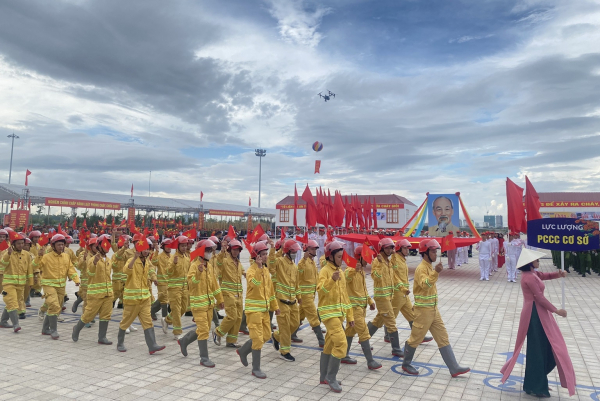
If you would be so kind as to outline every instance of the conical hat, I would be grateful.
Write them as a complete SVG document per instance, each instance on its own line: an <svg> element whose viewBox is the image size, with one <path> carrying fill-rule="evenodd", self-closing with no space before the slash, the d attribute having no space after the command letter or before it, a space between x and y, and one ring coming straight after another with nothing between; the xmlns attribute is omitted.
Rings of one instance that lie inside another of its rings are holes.
<svg viewBox="0 0 600 401"><path fill-rule="evenodd" d="M545 253L524 248L522 250L517 263L516 267L519 268L539 259L544 256L545 256Z"/></svg>

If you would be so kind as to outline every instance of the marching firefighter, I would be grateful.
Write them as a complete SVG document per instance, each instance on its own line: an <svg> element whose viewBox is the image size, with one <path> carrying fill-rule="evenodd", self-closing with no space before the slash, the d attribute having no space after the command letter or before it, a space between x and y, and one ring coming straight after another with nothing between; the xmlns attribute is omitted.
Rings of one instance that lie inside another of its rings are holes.
<svg viewBox="0 0 600 401"><path fill-rule="evenodd" d="M192 262L187 277L191 307L196 325L196 330L190 331L179 340L180 349L183 355L187 357L187 349L188 345L197 340L200 356L200 365L207 367L212 368L216 365L209 358L207 341L208 342L215 303L222 309L224 308L224 303L220 288L214 275L208 268L208 261L212 258L213 247L216 246L212 240L202 240L197 245L197 249L204 247L204 252L195 258Z"/></svg>
<svg viewBox="0 0 600 401"><path fill-rule="evenodd" d="M31 258L29 252L23 250L25 243L25 237L11 230L10 235L11 244L9 248L5 250L0 261L4 273L2 294L5 305L0 321L0 328L12 328L15 333L21 330L18 313L25 312L24 286L33 284L33 270ZM8 323L9 318L13 325Z"/></svg>
<svg viewBox="0 0 600 401"><path fill-rule="evenodd" d="M157 286L158 297L152 306L151 314L155 315L160 309L162 318L166 318L168 314L168 276L167 271L170 260L170 258L172 239L164 238L160 246L163 251L158 255L156 265L157 273L156 271L158 286Z"/></svg>
<svg viewBox="0 0 600 401"><path fill-rule="evenodd" d="M186 276L189 270L190 264L189 256L187 255L188 237L181 235L174 240L177 245L177 249L171 258L167 269L169 302L171 311L165 318L162 318L162 328L164 333L168 334L168 325L172 324L174 339L179 340L182 333L181 318L185 313L187 309L189 301L189 295Z"/></svg>
<svg viewBox="0 0 600 401"><path fill-rule="evenodd" d="M342 265L343 245L336 240L328 244L325 251L328 255L326 264L321 269L319 275L319 281L317 285L318 297L318 312L327 330L324 347L320 357L320 383L329 385L332 391L338 393L342 391L341 383L337 379L337 375L341 361L347 355L347 343L343 323L345 319L349 327L354 327L353 311L348 296L346 282L343 272L340 268Z"/></svg>
<svg viewBox="0 0 600 401"><path fill-rule="evenodd" d="M40 250L38 255L34 261L33 266L41 271L41 283L43 288L45 303L47 310L44 320L42 330L43 335L50 335L52 339L57 340L59 337L57 330L58 317L61 311L64 300L66 281L67 277L71 280L75 282L76 286L80 285L79 277L74 267L68 254L64 252L66 238L60 234L55 234L50 241L52 251L44 254L44 250Z"/></svg>
<svg viewBox="0 0 600 401"><path fill-rule="evenodd" d="M143 328L146 344L151 355L166 348L164 345L157 345L155 337L155 333L150 313L151 307L151 301L149 279L156 285L157 281L155 271L150 259L150 247L153 245L149 239L141 238L136 242L136 250L133 257L126 262L124 270L127 278L124 289L123 296L123 303L124 307L122 319L119 326L117 349L120 352L126 352L127 350L124 345L126 331L132 324L135 319L138 318Z"/></svg>
<svg viewBox="0 0 600 401"><path fill-rule="evenodd" d="M402 369L409 374L418 375L419 371L411 365L416 348L423 340L428 330L430 331L437 344L443 359L453 377L469 372L471 368L459 366L449 341L446 329L438 308L438 297L436 284L443 269L441 261L436 264L434 269L432 265L437 259L437 249L442 249L436 239L423 239L419 245L419 251L423 259L414 272L413 292L415 301L414 310L415 317L410 336L405 345L405 352Z"/></svg>
<svg viewBox="0 0 600 401"><path fill-rule="evenodd" d="M272 336L273 342L273 347L280 352L280 357L290 363L296 360L291 354L291 335L298 328L300 320L299 316L298 303L301 303L300 289L298 279L298 269L294 261L301 248L295 240L287 240L283 246L283 256L275 259L275 263L269 263L269 272L277 277L275 296L278 302L280 313L277 317L278 326L278 330L274 332Z"/></svg>
<svg viewBox="0 0 600 401"><path fill-rule="evenodd" d="M105 248L102 247L102 242L106 236L100 236L102 237L92 238L88 241L89 251L84 252L81 256L80 263L80 272L84 275L87 282L85 290L80 287L79 293L83 300L84 304L81 318L73 328L72 340L77 343L82 328L88 326L92 322L96 315L99 315L98 344L105 345L112 345L112 342L107 339L106 335L114 304L113 299L113 287L111 277L112 262L107 256L107 250L108 238L105 244Z"/></svg>
<svg viewBox="0 0 600 401"><path fill-rule="evenodd" d="M356 359L352 359L348 354L353 340L354 335L358 334L360 344L366 359L368 369L375 370L383 366L373 359L370 344L370 337L365 319L367 305L370 310L375 310L375 303L369 295L366 285L364 267L368 264L362 258L362 244L355 248L354 253L357 263L355 268L348 267L345 272L346 286L348 297L352 306L354 321L354 327L348 326L345 331L346 340L348 344L346 357L342 358L341 363L350 364L357 364Z"/></svg>
<svg viewBox="0 0 600 401"><path fill-rule="evenodd" d="M244 344L237 352L243 365L248 366L247 356L252 353L252 375L263 380L267 377L260 367L262 345L271 338L271 323L269 315L269 311L273 311L278 316L280 312L273 289L269 271L266 266L268 258L267 245L263 242L257 242L253 247L251 255L254 259L246 274L247 282L247 291L245 303L245 311L247 315L247 319L250 338ZM272 241L268 239L269 244L272 245Z"/></svg>
<svg viewBox="0 0 600 401"><path fill-rule="evenodd" d="M372 277L374 284L374 297L378 312L373 321L368 323L369 336L372 336L380 328L385 325L392 348L392 355L400 357L404 356L399 341L399 335L396 324L396 319L392 303L394 293L399 281L392 268L391 256L394 252L395 248L394 241L390 238L384 238L380 240L378 245L380 250L379 255L372 261Z"/></svg>
<svg viewBox="0 0 600 401"><path fill-rule="evenodd" d="M112 260L112 272L113 298L113 304L118 301L117 308L122 309L123 307L123 292L124 286L127 276L124 271L125 263L130 257L129 244L130 246L129 240L125 239L120 247L118 242L115 247L119 249L113 253ZM135 241L140 239L141 235L139 234L135 234L133 240Z"/></svg>
<svg viewBox="0 0 600 401"><path fill-rule="evenodd" d="M306 317L318 341L319 347L323 347L325 343L322 330L320 325L320 321L315 304L316 285L318 280L318 271L314 259L316 257L319 246L315 240L309 240L305 246L303 257L298 265L298 276L301 299L300 310L300 326ZM298 328L292 335L292 342L302 342L302 340L297 339L296 335Z"/></svg>

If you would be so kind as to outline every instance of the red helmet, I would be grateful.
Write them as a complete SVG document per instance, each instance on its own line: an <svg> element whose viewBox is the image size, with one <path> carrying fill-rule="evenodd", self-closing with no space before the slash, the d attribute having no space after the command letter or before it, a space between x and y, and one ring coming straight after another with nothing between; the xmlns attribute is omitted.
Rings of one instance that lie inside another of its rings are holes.
<svg viewBox="0 0 600 401"><path fill-rule="evenodd" d="M378 245L379 249L383 249L385 247L390 246L394 246L394 243L392 239L390 238L383 238L379 241Z"/></svg>
<svg viewBox="0 0 600 401"><path fill-rule="evenodd" d="M363 245L358 245L358 246L354 248L354 258L357 259L361 258L362 257L362 253Z"/></svg>
<svg viewBox="0 0 600 401"><path fill-rule="evenodd" d="M144 236L140 233L137 233L133 235L133 242L140 241L143 237Z"/></svg>
<svg viewBox="0 0 600 401"><path fill-rule="evenodd" d="M303 245L303 251L305 251L309 248L319 248L319 246L317 242L313 240L308 240L308 243Z"/></svg>
<svg viewBox="0 0 600 401"><path fill-rule="evenodd" d="M40 231L36 230L29 233L29 238L36 237L41 237L42 235L42 233Z"/></svg>
<svg viewBox="0 0 600 401"><path fill-rule="evenodd" d="M243 248L241 243L237 240L234 239L229 242L229 249L238 248L242 249Z"/></svg>
<svg viewBox="0 0 600 401"><path fill-rule="evenodd" d="M188 238L188 245L190 243L192 244L196 241L192 238Z"/></svg>
<svg viewBox="0 0 600 401"><path fill-rule="evenodd" d="M172 242L172 240L168 238L165 238L164 240L163 238L162 245L170 245Z"/></svg>
<svg viewBox="0 0 600 401"><path fill-rule="evenodd" d="M276 241L275 245L275 249L278 250L280 249L282 244L282 240L281 239L277 241Z"/></svg>
<svg viewBox="0 0 600 401"><path fill-rule="evenodd" d="M107 234L102 234L99 238L98 236L98 241L101 242L105 239L108 241L112 240L111 239L111 236Z"/></svg>
<svg viewBox="0 0 600 401"><path fill-rule="evenodd" d="M66 242L66 239L64 235L60 234L55 234L51 239L50 243L53 244L59 241L63 241Z"/></svg>
<svg viewBox="0 0 600 401"><path fill-rule="evenodd" d="M199 242L198 243L196 247L198 248L204 245L206 249L207 248L211 248L216 246L216 244L212 241L210 239L206 239Z"/></svg>
<svg viewBox="0 0 600 401"><path fill-rule="evenodd" d="M301 250L300 246L298 244L295 240L290 240L292 239L285 241L284 245L283 246L283 253L288 253L292 251L296 251L297 252Z"/></svg>
<svg viewBox="0 0 600 401"><path fill-rule="evenodd" d="M97 236L97 234L93 233L91 235L90 233L90 238L96 238Z"/></svg>
<svg viewBox="0 0 600 401"><path fill-rule="evenodd" d="M343 249L343 245L340 242L336 241L331 241L326 247L326 254L327 258L329 256L336 251Z"/></svg>
<svg viewBox="0 0 600 401"><path fill-rule="evenodd" d="M4 229L0 229L0 235L4 235L8 236L8 231Z"/></svg>
<svg viewBox="0 0 600 401"><path fill-rule="evenodd" d="M96 237L92 237L94 238L90 238L88 242L88 246L90 246L96 244L97 244L98 240L98 238Z"/></svg>
<svg viewBox="0 0 600 401"><path fill-rule="evenodd" d="M406 247L410 248L411 247L411 243L406 239L401 239L403 240L397 241L395 247L396 251L399 251L401 247Z"/></svg>
<svg viewBox="0 0 600 401"><path fill-rule="evenodd" d="M254 243L253 250L254 256L258 255L261 251L267 250L268 248L265 242L261 241L260 241L255 244Z"/></svg>
<svg viewBox="0 0 600 401"><path fill-rule="evenodd" d="M208 239L212 241L216 244L220 242L218 238L219 237L213 236L209 237Z"/></svg>
<svg viewBox="0 0 600 401"><path fill-rule="evenodd" d="M31 244L32 242L29 238L25 238L25 243L27 244Z"/></svg>
<svg viewBox="0 0 600 401"><path fill-rule="evenodd" d="M12 232L14 231L13 229L9 227L5 227L4 230L8 232Z"/></svg>
<svg viewBox="0 0 600 401"><path fill-rule="evenodd" d="M66 238L66 243L70 244L73 243L73 240L71 236L67 235Z"/></svg>
<svg viewBox="0 0 600 401"><path fill-rule="evenodd" d="M433 239L423 239L419 244L419 252L421 253L426 252L430 249L440 249L441 247L437 240Z"/></svg>
<svg viewBox="0 0 600 401"><path fill-rule="evenodd" d="M153 236L150 236L147 238L153 242L156 242L156 238Z"/></svg>
<svg viewBox="0 0 600 401"><path fill-rule="evenodd" d="M262 235L261 235L258 240L259 241L268 241L269 238L267 234L266 233Z"/></svg>
<svg viewBox="0 0 600 401"><path fill-rule="evenodd" d="M188 242L188 237L181 235L182 236L178 236L175 240L179 243L177 244L187 244ZM134 237L134 242L135 240L135 235Z"/></svg>

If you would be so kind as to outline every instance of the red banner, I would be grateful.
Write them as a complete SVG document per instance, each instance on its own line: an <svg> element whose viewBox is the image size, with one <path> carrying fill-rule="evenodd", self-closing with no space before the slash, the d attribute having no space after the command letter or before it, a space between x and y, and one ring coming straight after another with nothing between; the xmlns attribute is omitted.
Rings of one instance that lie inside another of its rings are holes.
<svg viewBox="0 0 600 401"><path fill-rule="evenodd" d="M600 202L596 201L577 201L565 202L554 201L550 202L540 202L541 207L600 207ZM522 205L525 205L524 201Z"/></svg>
<svg viewBox="0 0 600 401"><path fill-rule="evenodd" d="M87 208L102 209L119 210L121 207L120 203L104 202L99 201L77 200L72 199L52 198L45 198L45 205L48 206L69 207L76 208Z"/></svg>
<svg viewBox="0 0 600 401"><path fill-rule="evenodd" d="M198 230L203 230L204 228L204 213L202 212L200 212L198 218Z"/></svg>
<svg viewBox="0 0 600 401"><path fill-rule="evenodd" d="M209 214L214 216L219 215L224 216L228 216L243 217L245 213L244 212L232 211L223 210L219 210L209 209Z"/></svg>
<svg viewBox="0 0 600 401"><path fill-rule="evenodd" d="M320 160L316 160L315 163L315 170L314 174L315 174L319 173L320 175L320 171L321 161Z"/></svg>
<svg viewBox="0 0 600 401"><path fill-rule="evenodd" d="M404 204L377 204L376 207L378 209L404 209ZM276 205L276 209L290 209L290 210L294 209L294 205L292 204L290 205ZM306 203L302 204L298 204L298 209L306 209Z"/></svg>
<svg viewBox="0 0 600 401"><path fill-rule="evenodd" d="M29 218L29 210L14 210L10 212L9 227L15 230L23 228L23 230L28 226Z"/></svg>
<svg viewBox="0 0 600 401"><path fill-rule="evenodd" d="M135 224L135 208L128 208L128 215L127 219L128 221L128 225L131 226L133 224Z"/></svg>

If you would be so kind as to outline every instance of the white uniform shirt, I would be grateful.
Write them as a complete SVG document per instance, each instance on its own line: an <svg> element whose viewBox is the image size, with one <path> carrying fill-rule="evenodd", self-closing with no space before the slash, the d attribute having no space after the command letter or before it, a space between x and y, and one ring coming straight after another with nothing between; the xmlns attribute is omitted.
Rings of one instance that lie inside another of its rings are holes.
<svg viewBox="0 0 600 401"><path fill-rule="evenodd" d="M487 260L491 259L492 255L492 243L488 240L484 241L482 241L478 243L477 248L479 251L479 259L486 260Z"/></svg>

